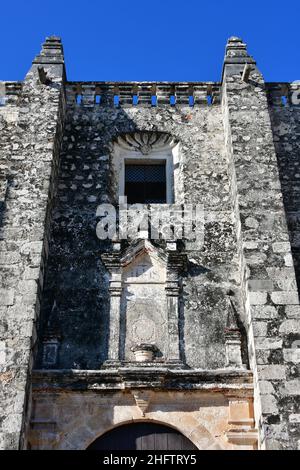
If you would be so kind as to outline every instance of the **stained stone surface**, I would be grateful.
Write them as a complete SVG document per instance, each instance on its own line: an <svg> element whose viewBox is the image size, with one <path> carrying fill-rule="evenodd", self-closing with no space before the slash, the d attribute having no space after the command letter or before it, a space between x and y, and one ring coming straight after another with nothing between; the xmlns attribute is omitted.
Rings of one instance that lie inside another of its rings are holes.
<svg viewBox="0 0 300 470"><path fill-rule="evenodd" d="M37 78L37 65L33 65L22 84L8 84L5 89L8 94L5 106L0 108L0 130L1 186L0 244L1 286L1 323L0 328L5 360L1 365L0 379L1 395L1 422L0 433L1 447L12 449L26 446L25 438L30 412L30 374L33 360L31 351L35 348L37 335L36 331L43 280L43 274L49 248L48 241L51 210L59 162L59 149L61 140L65 102L61 89L63 78L63 59L60 41L53 39L49 41L53 46L52 64L44 64L52 81L50 86L41 85Z"/></svg>
<svg viewBox="0 0 300 470"><path fill-rule="evenodd" d="M63 334L59 357L59 366L66 368L97 368L106 358L109 305L107 276L98 253L108 248L96 236L96 209L99 203L115 199L115 195L109 193L111 173L110 162L102 157L111 154L110 144L114 136L137 129L168 132L181 138L181 164L183 168L184 200L190 203L204 203L206 216L205 227L205 243L202 251L190 252L190 256L194 261L184 278L183 301L184 319L181 318L181 333L184 352L189 365L203 367L216 367L225 364L225 356L223 332L226 320L226 309L225 292L231 286L238 290L238 275L235 228L230 199L225 151L222 145L224 138L220 106L197 108L129 108L123 109L92 107L87 108L74 105L67 110L66 123L61 156L62 160L55 206L53 214L52 240L43 299L43 317L48 318L54 299L58 302L61 327Z"/></svg>
<svg viewBox="0 0 300 470"><path fill-rule="evenodd" d="M31 411L31 367L100 371L109 357L110 277L100 255L113 250L110 241L100 241L96 234L98 204L117 201L119 176L113 163L116 141L121 134L127 146L133 132L153 136L153 142L165 135L166 142L176 141L178 144L174 203L204 204L204 246L178 244L178 250L186 253L188 263L180 275L179 309L178 311L180 361L191 370L224 368L227 363L225 329L228 315L228 291L233 291L237 327L241 336L243 368L251 368L254 374L254 408L260 448L296 449L299 441L299 350L300 345L299 254L300 109L291 99L292 88L287 84L266 84L240 38L230 38L227 46L221 83L128 83L67 82L60 38L48 38L23 82L0 82L0 390L3 405L0 424L0 448L25 448ZM165 337L168 334L164 284L127 285L128 310L125 358L132 360L129 350L134 341L156 342L164 358ZM59 344L53 365L44 363L44 344ZM253 65L248 82L240 80L246 62ZM146 159L152 137L142 142L141 153ZM140 94L138 104L132 104L132 95ZM177 95L176 106L170 104L170 96ZM154 334L146 323L151 318ZM46 84L39 66L46 72Z"/></svg>

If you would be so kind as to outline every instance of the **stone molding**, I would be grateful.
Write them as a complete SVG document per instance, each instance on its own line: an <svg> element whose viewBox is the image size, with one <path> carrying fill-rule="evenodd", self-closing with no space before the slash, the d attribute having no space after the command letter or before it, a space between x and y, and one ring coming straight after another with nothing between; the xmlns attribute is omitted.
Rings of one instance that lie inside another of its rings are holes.
<svg viewBox="0 0 300 470"><path fill-rule="evenodd" d="M159 132L139 131L141 132L128 133L122 134L118 136L116 140L119 146L124 149L127 150L140 152L144 155L148 155L153 151L160 151L166 148L171 148L177 145L178 141L172 136L166 133Z"/></svg>
<svg viewBox="0 0 300 470"><path fill-rule="evenodd" d="M134 240L127 249L118 251L118 250L101 254L101 258L110 275L110 283L109 288L110 296L115 299L110 304L110 331L109 354L107 365L108 367L111 360L122 360L120 348L120 338L127 333L120 328L120 320L122 313L122 301L121 303L122 294L125 284L130 284L124 281L124 269L127 269L137 258L141 257L145 254L157 261L163 266L166 273L165 290L167 307L166 318L168 326L168 347L167 356L163 359L180 362L178 316L179 318L179 302L180 290L179 286L180 272L186 266L186 255L176 250L165 251L155 246L147 239ZM162 278L150 279L145 283L151 287L151 284L162 283ZM134 280L130 283L134 285Z"/></svg>
<svg viewBox="0 0 300 470"><path fill-rule="evenodd" d="M32 421L33 426L29 438L32 449L72 449L76 450L85 449L96 439L115 427L129 423L142 422L155 422L164 424L174 428L190 439L200 450L251 450L256 447L255 430L250 428L243 433L234 432L238 438L237 442L230 443L231 434L234 434L233 425L229 423L228 418L238 418L246 420L251 416L252 398L238 397L235 391L229 396L221 391L215 394L194 390L171 391L134 388L128 394L123 389L112 394L106 394L102 391L89 393L56 391L46 390L42 393L33 389L34 408L35 412ZM47 421L51 421L56 417L55 427L47 430ZM77 414L70 413L74 406L79 408ZM42 435L39 431L38 421L44 430ZM238 411L238 415L234 416L234 410Z"/></svg>
<svg viewBox="0 0 300 470"><path fill-rule="evenodd" d="M119 390L144 389L177 390L199 390L218 393L219 392L228 393L229 398L234 392L234 396L253 397L253 376L252 372L247 370L227 369L208 370L188 369L171 369L156 367L145 367L140 365L136 367L125 367L101 369L97 371L83 370L33 370L32 383L34 391L66 390L71 391Z"/></svg>
<svg viewBox="0 0 300 470"><path fill-rule="evenodd" d="M141 414L144 418L146 412L148 409L150 405L151 399L153 395L154 394L150 391L138 390L132 390L132 394L134 398L136 405L139 409L141 413Z"/></svg>

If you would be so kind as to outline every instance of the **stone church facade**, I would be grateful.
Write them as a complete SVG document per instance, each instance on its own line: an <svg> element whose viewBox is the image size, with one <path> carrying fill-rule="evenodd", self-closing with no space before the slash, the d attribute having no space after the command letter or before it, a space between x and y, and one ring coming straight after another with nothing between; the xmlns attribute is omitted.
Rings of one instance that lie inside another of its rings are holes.
<svg viewBox="0 0 300 470"><path fill-rule="evenodd" d="M67 80L61 39L52 37L47 38L23 82L0 82L0 160L1 184L0 243L0 382L1 398L0 449L86 449L119 427L141 423L163 425L185 437L195 449L298 449L300 444L300 312L299 297L300 209L300 85L296 83L266 83L241 38L229 38L220 82L126 82L72 82ZM180 207L191 204L203 207L203 241L176 236L160 239L142 234L124 239L116 234L105 241L96 236L100 204L117 205L119 196L131 194L132 202L151 202L154 213L164 205ZM133 200L143 192L148 194L144 200ZM171 448L160 442L155 449Z"/></svg>

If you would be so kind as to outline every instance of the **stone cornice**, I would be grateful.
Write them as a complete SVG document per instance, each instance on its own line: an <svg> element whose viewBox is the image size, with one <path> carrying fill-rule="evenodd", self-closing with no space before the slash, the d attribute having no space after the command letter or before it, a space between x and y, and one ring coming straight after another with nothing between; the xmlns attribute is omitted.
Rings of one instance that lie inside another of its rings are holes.
<svg viewBox="0 0 300 470"><path fill-rule="evenodd" d="M163 263L166 264L168 270L173 270L178 271L182 270L186 267L187 259L187 253L175 251L165 251L155 246L148 240L141 239L133 241L125 250L105 252L100 254L101 259L106 268L109 270L116 268L124 268L130 264L138 257L145 253L147 253Z"/></svg>
<svg viewBox="0 0 300 470"><path fill-rule="evenodd" d="M211 370L195 369L181 369L173 370L157 367L136 367L122 367L113 369L97 370L34 370L32 377L33 389L37 391L47 391L51 392L66 391L76 391L81 392L88 391L129 390L139 388L155 389L164 390L194 390L220 393L232 395L252 396L253 392L253 379L252 372L248 370L224 369Z"/></svg>

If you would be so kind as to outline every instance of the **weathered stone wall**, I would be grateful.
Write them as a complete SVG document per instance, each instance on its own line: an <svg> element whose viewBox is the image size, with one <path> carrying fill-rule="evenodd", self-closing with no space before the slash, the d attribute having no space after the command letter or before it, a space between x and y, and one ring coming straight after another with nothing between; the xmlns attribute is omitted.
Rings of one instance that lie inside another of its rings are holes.
<svg viewBox="0 0 300 470"><path fill-rule="evenodd" d="M268 88L269 109L274 139L274 143L277 157L280 182L287 221L294 265L298 286L300 281L300 243L299 220L300 192L300 174L299 170L300 164L299 158L300 152L300 143L299 139L300 131L300 109L297 103L297 91L292 89L289 84L271 84L267 84ZM288 89L284 94L283 85Z"/></svg>
<svg viewBox="0 0 300 470"><path fill-rule="evenodd" d="M186 106L128 107L116 107L82 102L76 105L71 84L68 88L68 105L61 157L62 162L54 213L49 258L43 302L44 328L51 327L51 312L56 301L55 325L63 333L59 351L58 367L69 368L98 368L107 357L109 301L107 274L100 260L100 253L108 246L96 237L96 208L101 203L116 200L116 195L111 190L113 178L112 159L113 139L120 134L139 130L166 132L179 140L179 157L184 189L182 199L188 203L204 203L205 217L205 242L202 250L189 253L190 260L189 269L184 279L183 294L183 311L181 317L181 340L184 359L191 367L215 368L225 365L224 331L227 317L227 306L226 293L229 287L238 292L239 277L236 253L236 238L228 180L228 169L225 151L221 108L219 104L190 107ZM37 364L42 365L42 350Z"/></svg>
<svg viewBox="0 0 300 470"><path fill-rule="evenodd" d="M283 102L270 93L269 98L270 103L269 108L277 160L284 207L286 215L294 267L299 293L300 277L300 215L299 211L300 195L300 174L299 170L300 160L300 107L296 103L299 96L299 85L298 94L295 88L289 88L286 98ZM290 380L281 391L283 395L281 403L283 416L289 423L289 430L294 439L295 445L297 440L299 449L300 433L300 379L300 308L296 306L286 307L286 321L280 330L286 334L283 343L283 357L289 365L289 376ZM288 276L285 276L286 282ZM294 268L286 268L291 270Z"/></svg>
<svg viewBox="0 0 300 470"><path fill-rule="evenodd" d="M228 143L228 152L233 163L234 175L236 182L236 200L237 212L241 225L240 238L243 249L241 260L241 271L243 278L245 305L248 311L248 337L250 358L255 377L255 401L256 417L260 432L261 448L276 449L296 448L299 437L295 415L299 406L296 396L299 392L298 365L298 355L293 346L292 337L299 332L299 323L296 319L299 311L299 301L289 239L272 130L264 81L241 40L233 37L228 43L225 61L223 88L224 120ZM253 63L253 68L249 80L245 82L241 78L245 63Z"/></svg>
<svg viewBox="0 0 300 470"><path fill-rule="evenodd" d="M29 440L32 449L84 450L97 438L107 431L119 425L141 421L163 423L177 429L192 441L200 450L251 450L257 447L257 432L254 427L251 372L244 371L229 375L224 372L218 371L215 375L202 371L202 379L194 385L194 390L184 389L190 378L186 376L186 371L181 371L181 378L175 386L175 377L170 377L167 373L158 386L158 377L162 375L162 371L156 370L156 374L152 372L147 376L149 387L141 387L141 383L145 378L145 372L141 369L136 372L135 379L139 377L139 381L134 380L132 375L127 377L125 370L120 373L124 378L120 381L119 371L112 371L108 374L103 371L74 371L72 376L66 371L35 371L33 379L34 386L32 424ZM156 384L155 388L150 388L151 382ZM169 381L174 385L169 390ZM114 376L119 376L116 384ZM106 390L102 391L104 382ZM201 371L198 371L200 379ZM120 383L123 385L120 391Z"/></svg>
<svg viewBox="0 0 300 470"><path fill-rule="evenodd" d="M60 42L54 38L49 40L42 51L43 59L38 58L26 77L17 98L18 112L15 112L14 104L9 100L0 112L1 140L0 144L2 179L4 183L3 199L1 209L1 244L0 253L1 275L1 321L0 325L1 341L1 363L0 384L1 396L0 447L10 449L23 448L26 444L24 437L30 413L30 377L32 365L32 352L36 342L36 323L39 313L39 301L43 284L43 272L48 250L47 234L50 224L51 202L55 185L55 179L58 169L60 139L62 134L63 110L63 96L61 92L63 77L63 59ZM43 60L52 82L47 86L40 83L38 76L37 67ZM47 49L50 43L52 50L50 61L57 61L52 65L47 64Z"/></svg>
<svg viewBox="0 0 300 470"><path fill-rule="evenodd" d="M299 106L279 104L276 84L266 85L241 40L234 38L229 39L224 67L221 104L219 99L220 83L174 84L130 84L65 82L61 43L58 38L49 38L24 82L0 84L0 94L9 98L0 101L0 163L1 177L0 256L1 269L0 304L0 391L4 412L0 424L0 448L25 448L31 404L31 369L34 357L39 368L67 369L83 370L82 380L89 384L89 369L99 370L100 375L92 380L101 380L102 364L109 358L110 310L109 275L101 260L101 255L111 250L111 242L101 241L96 236L96 207L103 202L117 202L117 176L113 162L116 138L121 134L139 132L165 133L178 141L175 183L175 202L204 205L205 224L203 247L187 244L188 267L183 274L179 313L180 359L198 376L202 370L218 370L226 365L229 302L227 292L234 291L233 305L238 317L232 331L239 329L242 334L243 363L254 371L255 417L260 436L259 448L292 449L299 447L299 304L296 280L299 275L299 141ZM120 411L119 421L109 420L109 426L138 417L128 400L130 392L78 393L72 389L66 398L62 389L61 395L54 395L36 386L34 393L33 429L30 443L37 448L78 448L100 433L94 416L95 408L110 396L110 414ZM185 394L164 398L169 392L152 391L159 406L170 398L162 420L170 423L176 400L181 397L184 406L175 410L178 419L189 419L190 411L185 408L191 398L201 409L202 397ZM210 406L193 412L193 422L201 422L206 411L217 417L214 426L224 429L229 400L219 393L222 406L209 397ZM232 432L218 439L218 447L231 449ZM74 430L76 423L78 406L89 421ZM249 79L241 80L245 62L253 65ZM216 446L204 432L202 446ZM58 353L57 361L44 361L46 340L50 360ZM63 441L61 433L72 431L75 437ZM121 386L121 375L117 372L116 387ZM227 377L232 369L228 368L221 372ZM138 94L140 100L135 105L132 98ZM169 104L176 95L176 107ZM159 410L151 419L159 420ZM188 381L183 387L194 387ZM160 344L164 341L162 328ZM191 437L194 431L188 426Z"/></svg>

